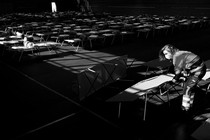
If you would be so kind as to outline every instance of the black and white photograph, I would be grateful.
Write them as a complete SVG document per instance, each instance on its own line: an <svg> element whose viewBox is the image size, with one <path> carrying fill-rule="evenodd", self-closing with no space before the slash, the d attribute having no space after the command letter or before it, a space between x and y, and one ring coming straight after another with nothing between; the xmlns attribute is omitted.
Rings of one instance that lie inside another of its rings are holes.
<svg viewBox="0 0 210 140"><path fill-rule="evenodd" d="M210 0L51 0L1 0L0 5L0 68L1 76L0 80L2 108L1 133L2 140L48 140L52 139L57 140L155 140L210 140L210 6Z"/></svg>

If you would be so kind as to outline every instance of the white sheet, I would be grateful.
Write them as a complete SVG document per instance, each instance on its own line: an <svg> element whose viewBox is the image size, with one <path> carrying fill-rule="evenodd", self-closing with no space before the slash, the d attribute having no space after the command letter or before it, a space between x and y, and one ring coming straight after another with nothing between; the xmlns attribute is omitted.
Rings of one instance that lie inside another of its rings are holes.
<svg viewBox="0 0 210 140"><path fill-rule="evenodd" d="M164 83L172 80L174 75L170 74L166 74L168 75L161 75L157 76L141 81L134 85L126 89L125 92L127 92L135 94L142 95L147 92L148 92L148 90L159 86Z"/></svg>

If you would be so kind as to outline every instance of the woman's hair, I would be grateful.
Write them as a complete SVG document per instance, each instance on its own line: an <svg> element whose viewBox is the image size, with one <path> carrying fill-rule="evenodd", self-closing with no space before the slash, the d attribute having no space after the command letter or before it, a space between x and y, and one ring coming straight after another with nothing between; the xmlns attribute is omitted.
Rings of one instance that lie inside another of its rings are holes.
<svg viewBox="0 0 210 140"><path fill-rule="evenodd" d="M166 60L165 56L163 52L165 50L166 50L172 54L174 54L178 49L174 47L174 46L170 44L166 44L165 46L164 44L164 48L163 46L159 52L159 57L160 61L165 60Z"/></svg>

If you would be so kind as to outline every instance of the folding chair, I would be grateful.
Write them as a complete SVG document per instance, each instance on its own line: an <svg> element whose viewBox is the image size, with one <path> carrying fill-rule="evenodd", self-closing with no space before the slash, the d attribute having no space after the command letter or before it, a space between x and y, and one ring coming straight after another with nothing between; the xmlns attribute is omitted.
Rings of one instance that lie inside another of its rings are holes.
<svg viewBox="0 0 210 140"><path fill-rule="evenodd" d="M121 38L121 43L124 43L125 39L125 38L129 38L130 36L130 39L133 34L134 36L134 32L128 31L122 31L120 32Z"/></svg>
<svg viewBox="0 0 210 140"><path fill-rule="evenodd" d="M20 44L22 44L22 40L2 40L4 41L0 41L0 45L2 45L2 56L3 56L5 51L8 50L10 50L11 46L16 46Z"/></svg>
<svg viewBox="0 0 210 140"><path fill-rule="evenodd" d="M76 53L77 52L79 48L82 41L80 38L74 38L70 39L64 39L62 43L61 44L62 47L65 42L71 45L69 46L72 47L75 49Z"/></svg>
<svg viewBox="0 0 210 140"><path fill-rule="evenodd" d="M93 40L95 40L99 39L99 35L95 34L91 34L93 35L88 36L88 38L90 45L90 49L93 49Z"/></svg>
<svg viewBox="0 0 210 140"><path fill-rule="evenodd" d="M50 33L48 32L39 32L41 33L36 33L32 36L38 36L39 38L39 40L40 42L44 42L48 40Z"/></svg>
<svg viewBox="0 0 210 140"><path fill-rule="evenodd" d="M149 33L150 33L152 29L150 28L145 28L141 29L138 29L137 32L137 37L139 38L141 34L144 34L144 38L147 39L149 35Z"/></svg>
<svg viewBox="0 0 210 140"><path fill-rule="evenodd" d="M101 35L104 36L103 45L107 42L105 41L109 39L107 38L112 38L110 44L111 45L113 45L115 38L115 34L111 33L105 33Z"/></svg>

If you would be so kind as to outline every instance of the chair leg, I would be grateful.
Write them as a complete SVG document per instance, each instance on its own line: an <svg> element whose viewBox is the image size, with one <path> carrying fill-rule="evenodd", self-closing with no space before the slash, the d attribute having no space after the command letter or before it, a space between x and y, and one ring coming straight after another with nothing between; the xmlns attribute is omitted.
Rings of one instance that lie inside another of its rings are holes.
<svg viewBox="0 0 210 140"><path fill-rule="evenodd" d="M122 103L120 101L119 103L118 114L118 118L120 118L121 114L121 107Z"/></svg>
<svg viewBox="0 0 210 140"><path fill-rule="evenodd" d="M40 48L38 47L36 48L35 48L37 52L37 55L40 55Z"/></svg>
<svg viewBox="0 0 210 140"><path fill-rule="evenodd" d="M122 35L121 38L121 43L125 42L124 41L124 35Z"/></svg>
<svg viewBox="0 0 210 140"><path fill-rule="evenodd" d="M21 50L21 54L20 54L18 62L19 61L20 62L23 54L23 50Z"/></svg>
<svg viewBox="0 0 210 140"><path fill-rule="evenodd" d="M146 34L146 39L147 39L149 35L149 30Z"/></svg>
<svg viewBox="0 0 210 140"><path fill-rule="evenodd" d="M76 47L75 51L77 52L79 48L80 45L78 44Z"/></svg>
<svg viewBox="0 0 210 140"><path fill-rule="evenodd" d="M113 36L111 43L111 45L113 45L115 40L115 36Z"/></svg>
<svg viewBox="0 0 210 140"><path fill-rule="evenodd" d="M147 120L146 119L146 115L147 105L147 93L145 93L145 101L144 108L143 121Z"/></svg>
<svg viewBox="0 0 210 140"><path fill-rule="evenodd" d="M92 40L90 38L89 42L90 40L90 47L92 50Z"/></svg>
<svg viewBox="0 0 210 140"><path fill-rule="evenodd" d="M209 88L210 90L210 85L209 83L206 89L206 93L207 95Z"/></svg>
<svg viewBox="0 0 210 140"><path fill-rule="evenodd" d="M62 41L61 46L62 47L64 43L64 41Z"/></svg>
<svg viewBox="0 0 210 140"><path fill-rule="evenodd" d="M84 44L82 40L81 42L81 46L84 47Z"/></svg>
<svg viewBox="0 0 210 140"><path fill-rule="evenodd" d="M170 109L170 99L168 91L167 94L167 98L169 106Z"/></svg>

